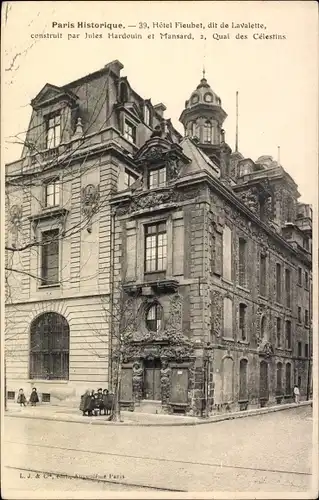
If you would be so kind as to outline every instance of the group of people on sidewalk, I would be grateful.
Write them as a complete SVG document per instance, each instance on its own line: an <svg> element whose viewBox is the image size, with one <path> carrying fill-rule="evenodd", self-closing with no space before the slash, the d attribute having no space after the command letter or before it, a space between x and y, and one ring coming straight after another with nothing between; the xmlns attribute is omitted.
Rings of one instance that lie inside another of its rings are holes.
<svg viewBox="0 0 319 500"><path fill-rule="evenodd" d="M39 401L38 393L36 388L33 388L28 402L27 399L22 388L20 388L19 391L18 395L17 402L21 406L26 406L27 403L31 404L31 406L36 406L36 405Z"/></svg>
<svg viewBox="0 0 319 500"><path fill-rule="evenodd" d="M113 407L114 394L109 392L107 389L102 390L100 387L97 392L88 390L81 396L80 411L82 411L83 416L94 416L101 415L103 410L104 415L109 415Z"/></svg>

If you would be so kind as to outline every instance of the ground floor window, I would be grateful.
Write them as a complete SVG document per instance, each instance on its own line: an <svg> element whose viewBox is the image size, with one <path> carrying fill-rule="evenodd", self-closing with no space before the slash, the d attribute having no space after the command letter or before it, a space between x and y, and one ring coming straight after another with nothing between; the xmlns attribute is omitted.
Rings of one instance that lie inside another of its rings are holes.
<svg viewBox="0 0 319 500"><path fill-rule="evenodd" d="M67 380L69 377L69 326L67 320L60 314L53 312L49 312L40 315L32 322L30 330L30 379L61 379Z"/></svg>
<svg viewBox="0 0 319 500"><path fill-rule="evenodd" d="M248 362L245 358L240 361L240 379L239 396L239 400L247 400L248 398L247 377L247 370Z"/></svg>

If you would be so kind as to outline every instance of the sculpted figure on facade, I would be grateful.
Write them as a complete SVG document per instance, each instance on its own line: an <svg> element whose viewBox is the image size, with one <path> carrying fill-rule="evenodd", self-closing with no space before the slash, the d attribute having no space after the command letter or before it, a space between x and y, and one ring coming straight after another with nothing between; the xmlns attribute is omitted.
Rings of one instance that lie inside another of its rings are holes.
<svg viewBox="0 0 319 500"><path fill-rule="evenodd" d="M137 399L141 399L142 397L143 381L143 369L142 365L139 361L135 361L133 364L132 374L132 378L133 392L136 400Z"/></svg>
<svg viewBox="0 0 319 500"><path fill-rule="evenodd" d="M165 358L163 359L162 360L162 366L160 374L161 376L161 384L162 402L163 404L168 403L170 395L170 383L171 369L168 364L168 362Z"/></svg>

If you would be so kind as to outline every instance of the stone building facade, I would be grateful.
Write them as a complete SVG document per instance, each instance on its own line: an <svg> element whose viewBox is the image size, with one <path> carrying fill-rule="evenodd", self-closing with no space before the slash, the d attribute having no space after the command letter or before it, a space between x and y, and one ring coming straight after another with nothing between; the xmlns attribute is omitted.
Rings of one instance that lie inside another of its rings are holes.
<svg viewBox="0 0 319 500"><path fill-rule="evenodd" d="M262 156L255 162L230 149L222 127L227 115L219 98L204 77L186 102L180 118L185 132L183 137L164 116L165 106L140 97L121 74L122 64L115 60L102 70L61 88L47 84L32 102L33 110L25 147L20 160L7 166L8 190L7 224L8 268L16 268L8 275L7 333L7 383L9 391L14 392L17 383L40 386L40 391L61 399L79 395L86 387L113 386L118 374L117 356L121 353L121 404L132 409L197 415L291 400L293 385L298 383L303 399L311 392L312 319L311 206L298 202L298 188L287 172L269 156ZM47 202L56 196L55 179L59 182L58 200L53 206ZM43 243L18 251L30 241ZM19 359L15 351L19 344Z"/></svg>

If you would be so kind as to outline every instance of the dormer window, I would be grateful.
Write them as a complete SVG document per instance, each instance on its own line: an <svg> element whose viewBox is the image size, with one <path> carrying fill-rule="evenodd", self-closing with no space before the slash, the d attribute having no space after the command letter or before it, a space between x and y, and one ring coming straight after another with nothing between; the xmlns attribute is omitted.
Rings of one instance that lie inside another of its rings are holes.
<svg viewBox="0 0 319 500"><path fill-rule="evenodd" d="M48 208L58 206L60 202L60 180L57 178L53 179L50 179L50 181L46 182L45 187L45 207Z"/></svg>
<svg viewBox="0 0 319 500"><path fill-rule="evenodd" d="M124 125L124 137L130 142L134 144L136 143L136 126L135 126L130 122L127 120L125 120Z"/></svg>
<svg viewBox="0 0 319 500"><path fill-rule="evenodd" d="M166 185L166 167L163 167L155 169L151 169L148 174L148 188L151 189L163 187Z"/></svg>
<svg viewBox="0 0 319 500"><path fill-rule="evenodd" d="M56 115L54 116L48 117L46 125L46 145L47 149L50 149L58 147L61 141L61 119L60 115Z"/></svg>
<svg viewBox="0 0 319 500"><path fill-rule="evenodd" d="M204 142L207 143L211 143L212 141L212 125L210 121L206 121L204 127Z"/></svg>
<svg viewBox="0 0 319 500"><path fill-rule="evenodd" d="M199 100L199 98L197 94L196 94L192 96L191 101L192 104L196 104Z"/></svg>
<svg viewBox="0 0 319 500"><path fill-rule="evenodd" d="M213 101L213 97L212 94L208 93L206 93L204 97L205 102L211 102Z"/></svg>

